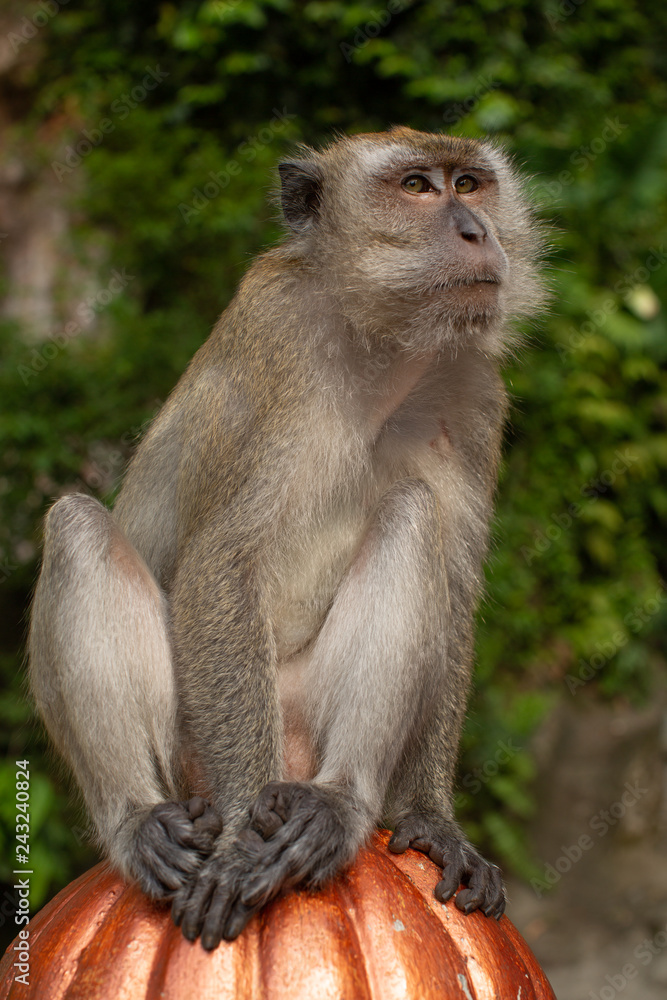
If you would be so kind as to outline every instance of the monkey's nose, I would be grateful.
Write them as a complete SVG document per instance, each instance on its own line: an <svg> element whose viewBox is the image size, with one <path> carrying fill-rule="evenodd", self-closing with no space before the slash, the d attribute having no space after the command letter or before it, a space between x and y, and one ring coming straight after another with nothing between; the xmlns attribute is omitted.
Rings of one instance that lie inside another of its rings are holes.
<svg viewBox="0 0 667 1000"><path fill-rule="evenodd" d="M450 210L450 221L455 231L457 231L461 238L471 243L482 242L486 239L487 231L483 224L464 206L459 203L455 203Z"/></svg>
<svg viewBox="0 0 667 1000"><path fill-rule="evenodd" d="M479 231L469 228L460 231L460 234L463 239L469 242L483 241L486 237L486 232L484 228L480 226Z"/></svg>

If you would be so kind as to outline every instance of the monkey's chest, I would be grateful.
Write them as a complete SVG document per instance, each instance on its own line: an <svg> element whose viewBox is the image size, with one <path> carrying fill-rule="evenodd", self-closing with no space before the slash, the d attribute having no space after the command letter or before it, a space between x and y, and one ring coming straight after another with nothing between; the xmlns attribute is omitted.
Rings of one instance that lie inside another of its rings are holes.
<svg viewBox="0 0 667 1000"><path fill-rule="evenodd" d="M361 511L348 510L344 513L310 524L297 523L289 528L275 551L273 565L269 567L271 582L270 589L271 616L278 660L280 664L308 646L318 633L361 539L365 517Z"/></svg>
<svg viewBox="0 0 667 1000"><path fill-rule="evenodd" d="M314 642L329 611L359 543L364 521L363 517L348 511L346 515L293 529L274 554L270 592L273 632L276 645L278 694L283 724L283 776L285 780L309 780L317 771L316 752L306 708L308 687L314 683L311 666Z"/></svg>

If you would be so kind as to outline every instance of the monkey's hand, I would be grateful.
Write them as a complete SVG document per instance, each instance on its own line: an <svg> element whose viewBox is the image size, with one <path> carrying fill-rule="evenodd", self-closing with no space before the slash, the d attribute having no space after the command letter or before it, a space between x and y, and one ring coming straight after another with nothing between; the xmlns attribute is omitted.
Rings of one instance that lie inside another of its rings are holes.
<svg viewBox="0 0 667 1000"><path fill-rule="evenodd" d="M185 802L163 802L155 806L142 817L134 829L129 867L144 891L153 898L162 899L173 897L175 892L191 878L212 850L216 838L222 830L222 820L205 799L197 796Z"/></svg>
<svg viewBox="0 0 667 1000"><path fill-rule="evenodd" d="M266 785L251 808L250 825L265 840L258 869L241 891L240 898L248 906L262 906L276 895L281 887L302 884L312 888L320 886L353 860L366 832L373 825L364 808L350 792L335 785L275 781Z"/></svg>
<svg viewBox="0 0 667 1000"><path fill-rule="evenodd" d="M200 934L203 948L214 949L222 939L232 940L238 936L252 917L283 888L300 883L313 887L319 886L353 860L369 822L362 809L348 792L334 786L314 785L308 783L270 782L262 791L251 809L250 824L223 856L217 851L200 869L191 885L184 887L175 898L172 910L173 919L190 941Z"/></svg>
<svg viewBox="0 0 667 1000"><path fill-rule="evenodd" d="M456 823L434 814L426 813L415 813L408 816L398 822L388 845L390 851L401 854L410 847L425 853L439 866L443 868L443 877L434 890L437 899L444 903L453 896L462 883L465 887L456 894L455 905L466 914L480 908L486 916L500 918L504 912L506 901L500 869L483 859L467 840Z"/></svg>
<svg viewBox="0 0 667 1000"><path fill-rule="evenodd" d="M222 939L232 940L238 936L259 907L247 907L240 901L240 892L259 865L264 843L259 834L247 828L242 830L237 840L230 844L223 844L221 839L216 846L215 850L188 882L182 886L175 896L172 906L172 918L188 940L193 941L200 935L202 946L207 950L214 950Z"/></svg>

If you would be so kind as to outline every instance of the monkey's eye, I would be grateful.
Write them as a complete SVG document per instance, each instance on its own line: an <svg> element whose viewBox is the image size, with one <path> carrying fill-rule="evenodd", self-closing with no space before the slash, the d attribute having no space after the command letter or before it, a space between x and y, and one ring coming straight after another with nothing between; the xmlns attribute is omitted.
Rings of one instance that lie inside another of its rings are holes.
<svg viewBox="0 0 667 1000"><path fill-rule="evenodd" d="M409 193L414 194L426 193L435 189L426 177L418 174L415 174L408 177L402 181L402 188Z"/></svg>
<svg viewBox="0 0 667 1000"><path fill-rule="evenodd" d="M479 187L478 181L471 175L464 175L456 179L454 186L457 193L462 194L470 193L476 191Z"/></svg>

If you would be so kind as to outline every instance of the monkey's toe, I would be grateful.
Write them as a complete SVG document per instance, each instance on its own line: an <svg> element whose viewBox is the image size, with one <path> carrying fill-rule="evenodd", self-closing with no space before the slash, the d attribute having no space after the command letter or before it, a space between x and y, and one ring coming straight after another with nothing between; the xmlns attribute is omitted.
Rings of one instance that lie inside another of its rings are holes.
<svg viewBox="0 0 667 1000"><path fill-rule="evenodd" d="M206 800L196 797L184 803L170 802L160 803L151 809L138 826L134 848L133 870L142 888L154 898L170 898L197 871L205 857L210 854L217 836L222 828L222 822Z"/></svg>
<svg viewBox="0 0 667 1000"><path fill-rule="evenodd" d="M260 833L265 840L270 837L287 821L290 784L277 781L267 783L259 794L250 811L250 827Z"/></svg>
<svg viewBox="0 0 667 1000"><path fill-rule="evenodd" d="M462 883L465 887L458 891L455 898L455 906L464 913L468 914L479 908L486 916L499 919L504 912L506 901L500 870L477 855L471 855L466 852L463 859L456 863L446 862L443 879L435 888L436 898L443 902L450 898Z"/></svg>
<svg viewBox="0 0 667 1000"><path fill-rule="evenodd" d="M222 830L222 820L207 800L199 796L195 796L182 804L188 814L194 829L191 835L193 843L197 845L199 850L209 854L215 840Z"/></svg>
<svg viewBox="0 0 667 1000"><path fill-rule="evenodd" d="M499 919L505 910L506 900L500 869L483 859L465 838L455 823L446 819L424 814L407 817L399 822L388 846L393 853L402 853L409 847L422 851L443 869L443 876L436 886L434 892L438 901L445 902L456 894L455 903L458 909L467 914L479 909L487 916Z"/></svg>

